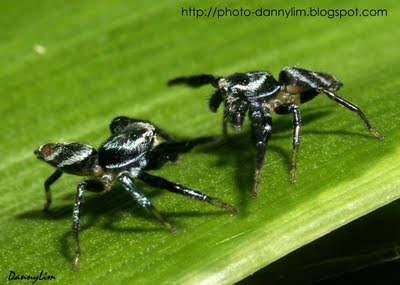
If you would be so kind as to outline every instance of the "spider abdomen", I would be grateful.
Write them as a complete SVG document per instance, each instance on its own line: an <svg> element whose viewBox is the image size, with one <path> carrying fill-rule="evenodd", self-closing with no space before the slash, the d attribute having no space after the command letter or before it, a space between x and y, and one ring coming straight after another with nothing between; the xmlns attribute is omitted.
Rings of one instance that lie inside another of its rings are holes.
<svg viewBox="0 0 400 285"><path fill-rule="evenodd" d="M142 168L146 165L147 155L153 143L155 135L154 128L147 126L139 127L135 126L135 128L129 127L120 132L113 135L103 143L99 149L99 165L106 169L119 169L133 167L138 167Z"/></svg>

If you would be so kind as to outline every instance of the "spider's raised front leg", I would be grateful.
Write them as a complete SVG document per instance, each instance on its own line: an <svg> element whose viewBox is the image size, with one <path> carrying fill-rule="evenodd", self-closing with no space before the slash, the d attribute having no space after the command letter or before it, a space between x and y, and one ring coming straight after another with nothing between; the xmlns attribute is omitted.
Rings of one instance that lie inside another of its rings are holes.
<svg viewBox="0 0 400 285"><path fill-rule="evenodd" d="M73 262L73 270L75 271L79 268L80 250L79 237L80 217L82 204L83 192L85 190L92 192L102 192L105 188L103 183L97 180L88 180L80 183L77 188L73 210L72 219L72 227L73 237L75 244L75 256Z"/></svg>
<svg viewBox="0 0 400 285"><path fill-rule="evenodd" d="M258 196L258 186L261 174L261 170L263 165L265 156L266 146L270 137L271 132L272 128L272 122L270 113L266 111L257 103L252 103L249 108L249 114L251 121L252 132L253 138L256 148L256 161L254 179L252 194L253 198Z"/></svg>
<svg viewBox="0 0 400 285"><path fill-rule="evenodd" d="M150 186L159 188L167 190L171 192L186 196L196 200L203 201L227 210L234 213L239 211L233 206L226 203L216 198L209 196L206 194L196 190L188 188L179 184L171 182L161 177L151 175L145 172L141 172L138 177L140 179Z"/></svg>
<svg viewBox="0 0 400 285"><path fill-rule="evenodd" d="M301 137L301 118L299 106L292 104L288 105L282 105L276 108L275 111L278 114L285 114L292 113L293 115L292 121L293 125L293 133L292 140L293 152L291 168L290 177L290 181L293 183L297 182L296 181L296 174L298 155L298 151L300 143Z"/></svg>
<svg viewBox="0 0 400 285"><path fill-rule="evenodd" d="M210 136L208 137L201 137L194 139L185 141L173 142L163 142L156 146L151 150L148 162L144 170L151 170L158 169L168 162L172 162L177 160L180 153L181 154L190 151L194 147L199 144L207 143L215 140L216 137Z"/></svg>
<svg viewBox="0 0 400 285"><path fill-rule="evenodd" d="M126 172L122 172L122 173L118 175L118 179L122 186L126 189L133 199L137 201L139 205L146 209L158 219L163 226L167 229L172 232L176 232L176 228L167 221L159 212L153 205L149 199L137 189L130 175Z"/></svg>
<svg viewBox="0 0 400 285"><path fill-rule="evenodd" d="M170 87L171 85L184 84L195 88L200 87L204 85L209 84L219 89L218 83L221 78L210 74L202 74L198 75L183 77L177 77L167 82ZM224 97L221 91L217 90L210 98L209 103L209 108L211 112L216 112L221 103L224 101ZM225 120L224 121L225 115L225 110L223 114L222 126L224 135L227 135L227 124Z"/></svg>
<svg viewBox="0 0 400 285"><path fill-rule="evenodd" d="M365 124L369 131L376 137L381 140L385 137L379 132L375 129L374 129L369 121L359 107L347 100L337 95L333 92L328 90L322 89L321 91L325 94L331 99L337 103L351 111L355 112L362 120Z"/></svg>
<svg viewBox="0 0 400 285"><path fill-rule="evenodd" d="M217 87L219 78L213 75L209 74L202 74L200 75L196 75L184 77L178 77L168 81L168 83L167 83L169 86L179 84L185 84L192 87L199 87L207 84L211 84L215 87Z"/></svg>

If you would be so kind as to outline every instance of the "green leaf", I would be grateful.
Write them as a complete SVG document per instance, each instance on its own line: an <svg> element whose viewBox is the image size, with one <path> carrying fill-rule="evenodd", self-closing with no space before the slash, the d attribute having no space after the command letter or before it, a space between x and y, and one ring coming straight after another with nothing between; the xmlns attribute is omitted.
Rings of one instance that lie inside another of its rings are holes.
<svg viewBox="0 0 400 285"><path fill-rule="evenodd" d="M1 51L0 89L2 96L0 110L2 114L0 152L1 200L0 277L6 279L12 270L20 275L54 275L58 283L157 284L230 284L240 280L300 247L370 212L399 198L400 152L397 112L400 107L397 92L400 86L399 25L399 4L382 0L379 7L371 0L358 3L359 8L387 9L388 15L380 17L348 17L330 19L326 17L247 17L199 18L182 15L186 8L210 9L215 3L165 1L150 6L138 1L87 1L71 2L37 1L1 2ZM80 233L82 254L80 272L71 272L73 252L70 219L76 184L83 178L65 175L53 187L53 202L49 216L43 213L44 197L43 182L54 170L35 158L33 152L40 144L57 141L81 141L97 146L109 135L108 124L114 116L123 115L150 120L180 139L221 134L221 114L213 114L207 110L207 100L214 90L210 87L195 89L166 86L166 82L175 76L208 73L226 75L239 71L268 70L277 75L284 66L298 66L332 73L345 84L339 95L359 105L375 127L385 135L385 141L380 141L370 135L357 116L338 106L322 95L301 107L303 124L297 184L289 183L291 148L291 116L273 116L273 134L269 144L258 199L249 197L255 160L248 122L241 132L229 131L229 137L198 148L154 173L170 180L200 190L238 206L241 213L232 215L217 208L138 183L158 208L179 229L175 235L165 231L150 214L139 208L118 185L102 196L86 192ZM255 1L225 3L227 9L259 9L261 4ZM353 9L354 3L324 2L324 9ZM270 0L264 8L291 8L291 3ZM296 2L296 8L318 7L321 3L314 1Z"/></svg>

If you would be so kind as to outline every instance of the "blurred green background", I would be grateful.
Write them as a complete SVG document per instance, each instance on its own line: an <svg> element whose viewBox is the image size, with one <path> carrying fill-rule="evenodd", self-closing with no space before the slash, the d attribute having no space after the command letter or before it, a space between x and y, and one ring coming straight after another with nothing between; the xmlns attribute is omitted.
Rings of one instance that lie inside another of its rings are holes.
<svg viewBox="0 0 400 285"><path fill-rule="evenodd" d="M0 92L1 96L0 187L0 278L6 283L10 270L20 274L38 275L41 270L57 277L47 283L90 284L230 284L240 281L262 268L256 276L242 281L247 284L270 280L272 284L307 284L325 277L334 276L394 260L399 257L398 202L383 208L366 222L353 223L315 243L310 242L398 198L400 149L397 111L400 107L397 92L400 86L399 25L399 4L394 1L242 1L163 1L148 3L136 1L4 1L0 2ZM267 70L277 76L284 66L297 66L331 73L344 83L341 95L360 106L376 128L387 136L382 142L370 135L357 117L322 96L302 106L303 134L296 185L290 184L288 179L291 154L291 116L274 116L273 134L269 146L258 199L250 198L254 157L248 124L239 132L182 156L178 163L169 165L154 173L168 179L203 191L238 206L241 212L234 216L209 206L137 183L163 214L179 228L176 236L166 232L151 215L139 208L119 186L104 195L86 194L83 209L81 236L82 259L80 271L74 274L70 269L73 254L70 221L75 187L81 178L66 175L53 186L53 204L49 215L43 214L44 197L43 182L54 170L34 157L33 150L43 143L58 141L81 141L97 146L109 135L108 124L114 116L123 115L151 120L180 139L221 133L221 115L208 112L207 100L213 91L210 87L195 89L166 86L166 82L175 76L205 73L220 75L252 70ZM184 9L222 9L263 8L386 9L388 15L380 17L245 17L199 18L182 15ZM371 236L367 243L359 241Z"/></svg>

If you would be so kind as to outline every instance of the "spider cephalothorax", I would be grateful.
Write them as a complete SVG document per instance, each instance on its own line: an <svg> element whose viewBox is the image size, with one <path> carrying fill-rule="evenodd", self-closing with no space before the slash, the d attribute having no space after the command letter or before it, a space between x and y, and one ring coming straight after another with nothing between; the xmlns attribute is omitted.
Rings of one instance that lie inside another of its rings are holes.
<svg viewBox="0 0 400 285"><path fill-rule="evenodd" d="M140 205L148 210L169 230L175 232L175 227L165 220L146 196L139 191L135 185L135 179L139 179L152 186L160 188L198 200L203 201L236 213L236 208L201 192L169 181L163 178L146 173L145 170L157 169L169 161L175 161L180 153L187 152L197 144L211 141L212 137L207 137L177 142L169 135L149 122L125 117L116 117L110 125L112 135L102 143L98 150L89 145L81 143L50 143L40 146L35 152L37 157L58 169L45 181L46 202L44 210L48 211L51 201L50 187L64 172L76 175L94 177L80 183L77 187L72 219L73 223L72 227L75 244L75 256L72 269L77 270L80 256L79 240L78 236L82 199L84 190L95 192L102 192L110 190L114 182L119 182L123 187Z"/></svg>
<svg viewBox="0 0 400 285"><path fill-rule="evenodd" d="M241 130L247 112L251 121L252 134L256 147L256 167L252 194L257 197L258 191L258 185L265 154L266 146L272 130L271 112L274 111L279 114L293 113L293 153L290 178L291 182L296 182L296 168L301 132L301 119L299 105L306 102L323 93L337 103L359 115L371 133L379 139L383 139L382 135L374 129L364 114L357 106L336 94L343 84L329 74L295 67L286 67L281 71L277 80L268 72L259 71L243 73L237 73L224 77L219 77L207 74L176 78L169 81L168 85L181 84L186 84L193 87L199 87L206 84L212 84L217 90L211 97L209 101L209 107L212 112L216 112L221 103L224 103L223 133L227 134L227 124L236 130Z"/></svg>

